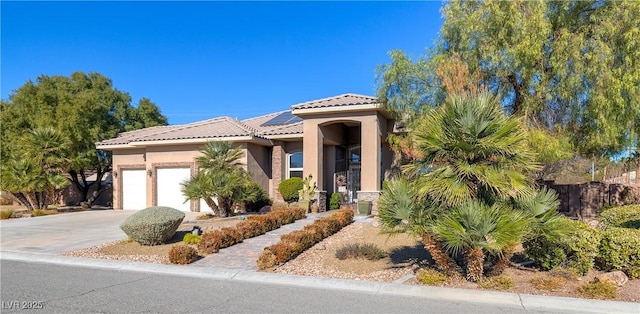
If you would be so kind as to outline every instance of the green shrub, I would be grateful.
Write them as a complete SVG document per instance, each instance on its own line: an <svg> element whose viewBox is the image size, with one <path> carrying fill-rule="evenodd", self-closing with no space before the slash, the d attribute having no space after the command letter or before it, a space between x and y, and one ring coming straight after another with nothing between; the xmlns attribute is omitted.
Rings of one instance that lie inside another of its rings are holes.
<svg viewBox="0 0 640 314"><path fill-rule="evenodd" d="M340 193L332 193L330 198L330 202L329 207L331 210L338 209L340 206L340 200L341 196Z"/></svg>
<svg viewBox="0 0 640 314"><path fill-rule="evenodd" d="M180 244L171 247L168 254L169 261L174 264L187 264L191 263L197 259L198 257L196 250L190 246Z"/></svg>
<svg viewBox="0 0 640 314"><path fill-rule="evenodd" d="M0 219L8 219L12 217L15 212L15 210L13 209L2 209L0 212Z"/></svg>
<svg viewBox="0 0 640 314"><path fill-rule="evenodd" d="M584 296L589 298L602 299L613 299L617 296L618 292L618 288L615 283L608 281L601 281L597 282L591 282L583 285L579 287L579 292Z"/></svg>
<svg viewBox="0 0 640 314"><path fill-rule="evenodd" d="M640 230L627 228L608 228L603 234L599 249L599 254L597 258L599 267L603 270L607 271L616 270L621 270L631 278L640 278Z"/></svg>
<svg viewBox="0 0 640 314"><path fill-rule="evenodd" d="M341 260L350 259L365 259L373 261L381 259L389 255L385 251L370 243L352 243L341 246L335 253L336 258Z"/></svg>
<svg viewBox="0 0 640 314"><path fill-rule="evenodd" d="M611 208L606 210L602 212L598 219L600 222L608 226L625 228L640 229L640 205L629 205L627 206L623 206Z"/></svg>
<svg viewBox="0 0 640 314"><path fill-rule="evenodd" d="M183 238L183 242L186 244L197 244L201 241L201 237L198 235L190 233L186 233Z"/></svg>
<svg viewBox="0 0 640 314"><path fill-rule="evenodd" d="M416 277L421 283L433 286L443 285L447 280L446 274L440 272L434 269L421 269L417 272Z"/></svg>
<svg viewBox="0 0 640 314"><path fill-rule="evenodd" d="M303 189L303 183L301 178L297 177L286 179L280 182L279 187L278 185L278 190L283 198L287 203L290 203L298 201L299 197L298 191Z"/></svg>
<svg viewBox="0 0 640 314"><path fill-rule="evenodd" d="M250 195L255 195L255 198L251 200L245 202L245 207L246 211L251 212L255 212L259 211L262 207L272 205L272 201L269 197L268 193L263 189L261 185L256 182L251 181L247 186L245 192Z"/></svg>
<svg viewBox="0 0 640 314"><path fill-rule="evenodd" d="M119 227L131 238L135 241L143 245L156 245L164 243L172 237L183 220L185 216L184 212L168 207L149 207L138 212L127 218Z"/></svg>
<svg viewBox="0 0 640 314"><path fill-rule="evenodd" d="M543 275L534 278L530 280L531 284L539 290L552 291L556 291L564 287L567 282L567 279L557 276L547 275Z"/></svg>
<svg viewBox="0 0 640 314"><path fill-rule="evenodd" d="M482 279L478 283L481 287L486 289L503 290L508 290L513 285L513 281L511 277L504 275L499 275L501 276L490 277Z"/></svg>
<svg viewBox="0 0 640 314"><path fill-rule="evenodd" d="M577 269L580 273L585 274L594 267L594 260L598 253L598 247L600 242L601 236L599 231L582 222L569 219L563 219L562 223L573 230L566 237L554 239L549 239L543 236L538 237L525 241L523 244L526 256L537 262L542 269L547 270L560 266L566 266Z"/></svg>

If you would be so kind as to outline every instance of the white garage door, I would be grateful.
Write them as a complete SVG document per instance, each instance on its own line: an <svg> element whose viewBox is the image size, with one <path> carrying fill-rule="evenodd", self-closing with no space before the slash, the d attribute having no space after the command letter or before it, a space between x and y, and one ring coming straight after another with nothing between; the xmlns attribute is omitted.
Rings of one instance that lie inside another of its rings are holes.
<svg viewBox="0 0 640 314"><path fill-rule="evenodd" d="M122 194L123 198L122 203L122 209L139 210L146 208L146 170L122 170L122 183L123 181Z"/></svg>
<svg viewBox="0 0 640 314"><path fill-rule="evenodd" d="M181 191L181 183L190 179L190 168L159 168L157 171L157 206L168 206L183 211L190 211L190 201L185 202L186 198Z"/></svg>

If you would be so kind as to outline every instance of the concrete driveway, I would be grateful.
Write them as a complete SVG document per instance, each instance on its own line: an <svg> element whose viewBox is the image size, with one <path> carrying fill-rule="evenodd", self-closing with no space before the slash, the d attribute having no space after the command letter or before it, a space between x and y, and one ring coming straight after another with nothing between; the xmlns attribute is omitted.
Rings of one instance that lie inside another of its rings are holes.
<svg viewBox="0 0 640 314"><path fill-rule="evenodd" d="M0 250L5 251L53 254L59 254L63 252L85 248L108 242L126 238L125 233L120 230L119 225L128 217L136 212L127 210L89 210L89 211L69 213L38 217L1 220L0 225Z"/></svg>
<svg viewBox="0 0 640 314"><path fill-rule="evenodd" d="M134 210L101 210L95 209L86 211L36 217L2 220L0 222L0 251L25 252L57 255L63 252L85 248L117 240L126 239L126 234L118 227L124 220L138 211ZM185 221L192 220L201 213L185 212Z"/></svg>

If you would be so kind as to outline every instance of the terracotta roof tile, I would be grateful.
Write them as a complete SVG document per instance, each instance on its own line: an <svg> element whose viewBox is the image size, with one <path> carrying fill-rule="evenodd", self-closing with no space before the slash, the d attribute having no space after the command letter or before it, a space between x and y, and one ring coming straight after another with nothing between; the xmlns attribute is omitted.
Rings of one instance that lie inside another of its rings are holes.
<svg viewBox="0 0 640 314"><path fill-rule="evenodd" d="M253 135L254 130L232 118L226 117L220 117L212 119L185 125L175 127L166 131L138 138L132 141L138 142L182 139L208 138L225 137L248 136Z"/></svg>
<svg viewBox="0 0 640 314"><path fill-rule="evenodd" d="M170 129L180 127L179 125L177 126L159 126L146 128L132 131L124 132L120 133L116 138L108 139L100 142L99 145L111 145L126 144L137 138L143 137L149 135L158 133Z"/></svg>
<svg viewBox="0 0 640 314"><path fill-rule="evenodd" d="M377 103L377 98L374 97L356 94L345 94L337 96L302 103L291 106L292 110L303 109L311 109L331 107L337 107L354 105L373 104Z"/></svg>

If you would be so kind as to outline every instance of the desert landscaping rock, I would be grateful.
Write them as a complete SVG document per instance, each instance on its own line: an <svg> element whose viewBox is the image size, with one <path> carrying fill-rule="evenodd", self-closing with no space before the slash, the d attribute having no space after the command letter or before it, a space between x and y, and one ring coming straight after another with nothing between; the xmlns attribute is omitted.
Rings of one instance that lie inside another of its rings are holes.
<svg viewBox="0 0 640 314"><path fill-rule="evenodd" d="M610 272L598 275L594 278L598 281L609 281L614 283L618 286L621 287L625 285L628 281L629 280L627 276L624 272L620 271L612 271L614 272Z"/></svg>

